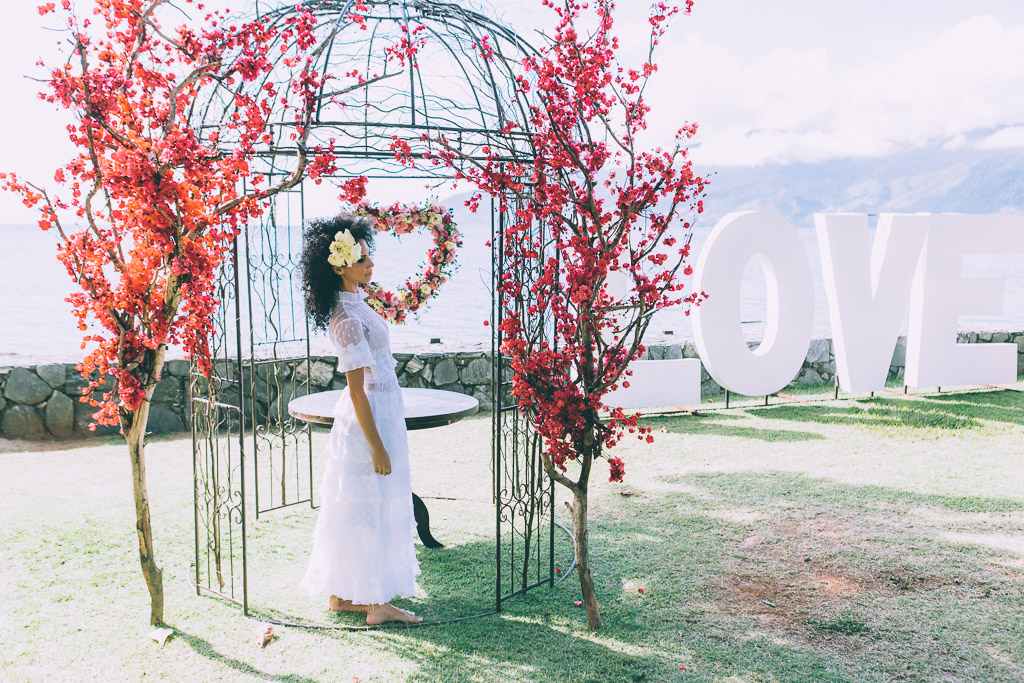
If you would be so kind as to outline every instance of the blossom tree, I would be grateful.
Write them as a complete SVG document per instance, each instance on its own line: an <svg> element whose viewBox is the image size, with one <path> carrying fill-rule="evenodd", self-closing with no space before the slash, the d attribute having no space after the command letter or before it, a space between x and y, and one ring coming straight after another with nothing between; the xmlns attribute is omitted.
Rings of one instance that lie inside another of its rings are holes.
<svg viewBox="0 0 1024 683"><path fill-rule="evenodd" d="M67 62L49 70L48 89L40 96L68 110L76 120L67 131L79 154L54 174L55 191L23 180L12 174L0 174L4 188L21 195L25 204L38 210L40 228L59 234L58 257L80 289L68 297L85 337L82 346L95 345L78 368L90 381L81 399L96 408L93 425L119 425L130 455L141 567L151 596L151 624L164 621L163 577L153 549L144 449L149 406L170 343L180 345L203 373L209 376L215 278L241 226L264 211L268 198L309 176L316 177L333 169L333 150L306 144L319 92L328 78L313 67L325 41L315 39L316 17L301 8L249 21L232 21L226 13L207 12L192 0L96 0L92 18L77 17L69 0L59 10L52 1L39 7L40 16L56 12L69 31L71 49ZM253 155L273 140L274 125L288 129L299 152L289 174L272 182L254 171ZM161 22L165 8L176 12L191 5L203 18L170 29ZM213 124L205 123L211 107L224 114ZM280 63L287 65L287 76L271 78Z"/></svg>
<svg viewBox="0 0 1024 683"><path fill-rule="evenodd" d="M557 26L544 47L518 65L518 89L533 96L530 112L531 159L495 145L473 156L441 135L424 139L436 149L423 155L432 163L450 168L479 188L468 204L474 208L484 192L496 197L510 217L504 235L504 256L517 265L500 275L502 353L510 356L513 373L512 396L546 444L541 455L546 474L570 491L579 577L590 628L601 626L588 548L587 513L591 470L599 456L607 457L611 481L622 481L624 461L606 454L628 433L652 443L652 429L639 424L640 413L607 407L603 400L610 391L629 386L629 362L644 355L643 337L654 312L672 306L698 305L704 294L685 291L681 276L692 272L688 262L691 221L702 212L706 180L694 174L684 144L697 132L694 123L679 127L672 149L642 149L638 139L646 127L645 87L657 69L652 56L670 18L681 10L658 1L651 7L649 48L646 61L637 68L623 68L617 59L618 41L613 35L613 0L541 0L557 13ZM616 276L632 285L625 298L617 299L609 285ZM554 343L546 339L537 321L549 315L554 319ZM478 47L486 59L502 59L482 39ZM588 20L597 26L585 35L581 25Z"/></svg>

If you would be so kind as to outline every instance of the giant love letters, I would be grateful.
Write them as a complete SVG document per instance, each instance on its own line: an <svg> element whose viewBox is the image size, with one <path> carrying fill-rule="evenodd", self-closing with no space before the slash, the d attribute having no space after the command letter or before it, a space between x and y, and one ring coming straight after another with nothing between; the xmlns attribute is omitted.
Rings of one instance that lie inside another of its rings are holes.
<svg viewBox="0 0 1024 683"><path fill-rule="evenodd" d="M910 306L905 382L914 387L1015 383L1018 351L1015 344L957 344L957 319L964 314L1000 315L1003 311L1004 278L966 278L961 273L965 254L1024 254L1024 216L941 214L881 214L873 243L866 214L815 214L815 220L840 387L857 393L883 389L905 311ZM804 361L813 330L814 297L810 262L795 228L780 216L759 212L740 212L726 215L713 230L697 261L694 290L708 292L709 298L694 310L695 345L708 373L723 387L743 395L767 395L781 390L797 375ZM763 341L754 349L747 348L739 315L741 275L752 258L763 266L767 287L767 329Z"/></svg>

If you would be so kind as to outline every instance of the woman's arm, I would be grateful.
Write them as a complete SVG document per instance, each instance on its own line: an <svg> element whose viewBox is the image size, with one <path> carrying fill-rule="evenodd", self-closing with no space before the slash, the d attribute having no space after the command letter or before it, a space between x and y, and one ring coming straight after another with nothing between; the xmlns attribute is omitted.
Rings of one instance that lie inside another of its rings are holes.
<svg viewBox="0 0 1024 683"><path fill-rule="evenodd" d="M371 408L363 386L364 369L362 367L345 372L350 395L359 424L371 448L374 471L379 474L386 475L391 474L391 467L390 458L384 446L375 423Z"/></svg>

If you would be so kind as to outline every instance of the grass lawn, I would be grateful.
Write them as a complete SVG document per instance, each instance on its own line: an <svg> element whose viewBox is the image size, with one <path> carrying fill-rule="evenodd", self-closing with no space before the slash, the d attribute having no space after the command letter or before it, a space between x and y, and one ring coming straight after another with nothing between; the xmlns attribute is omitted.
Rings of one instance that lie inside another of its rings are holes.
<svg viewBox="0 0 1024 683"><path fill-rule="evenodd" d="M614 485L597 469L591 504L591 549L605 628L595 634L588 631L575 574L555 588L542 587L509 603L503 613L447 625L362 632L277 627L277 637L261 650L253 641L257 623L223 600L197 596L191 584L194 563L191 447L188 438L152 438L148 452L156 551L165 574L166 619L176 633L162 646L148 639L148 599L138 562L128 462L120 437L62 444L0 443L0 679L7 681L77 680L486 681L743 681L1024 680L1024 384L1012 390L814 401L743 407L645 418L657 435L654 445L628 440L616 451L626 463L626 482ZM448 546L435 551L416 545L421 566L418 597L396 602L434 620L489 610L492 603L494 511L490 504L490 419L484 414L444 428L411 433L414 487L430 506L434 534ZM355 614L333 616L294 587L303 569L316 512L299 505L250 523L251 600L256 612L338 624L360 624ZM569 542L559 534L556 551L563 568L571 556ZM559 501L555 519L568 524L568 513Z"/></svg>

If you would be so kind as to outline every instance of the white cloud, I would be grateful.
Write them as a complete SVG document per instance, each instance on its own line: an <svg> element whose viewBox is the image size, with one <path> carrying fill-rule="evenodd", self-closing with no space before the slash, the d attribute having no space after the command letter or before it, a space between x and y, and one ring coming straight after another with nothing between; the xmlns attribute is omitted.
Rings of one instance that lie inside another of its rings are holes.
<svg viewBox="0 0 1024 683"><path fill-rule="evenodd" d="M980 149L1024 148L1024 126L1012 126L997 131L977 142L975 146Z"/></svg>
<svg viewBox="0 0 1024 683"><path fill-rule="evenodd" d="M693 157L705 164L756 164L772 162L815 161L831 157L882 155L904 147L947 142L958 145L958 137L973 130L1024 123L1024 26L1009 27L989 15L962 21L890 60L874 62L865 59L842 70L832 66L829 49L816 47L803 50L779 48L743 64L724 46L707 44L695 34L665 49L660 56L659 88L651 90L651 131L674 130L683 119L696 121L702 125ZM990 144L1007 145L1021 133L999 132Z"/></svg>

